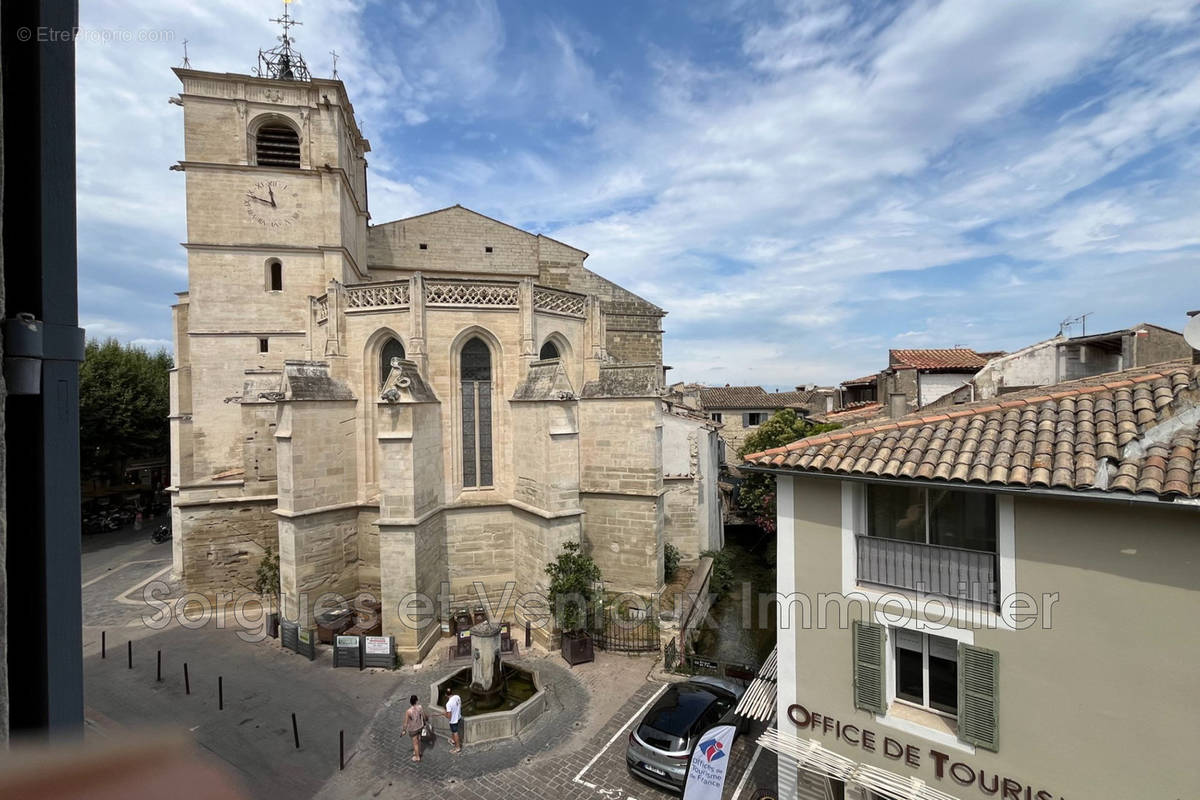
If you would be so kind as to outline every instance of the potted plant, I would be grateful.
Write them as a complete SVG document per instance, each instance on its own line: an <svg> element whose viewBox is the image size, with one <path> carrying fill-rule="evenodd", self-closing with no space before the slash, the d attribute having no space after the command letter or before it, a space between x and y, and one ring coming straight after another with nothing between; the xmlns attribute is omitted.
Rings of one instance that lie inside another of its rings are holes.
<svg viewBox="0 0 1200 800"><path fill-rule="evenodd" d="M582 552L578 542L567 542L555 560L546 566L545 571L550 578L549 601L562 631L561 650L563 658L571 665L587 662L594 660L593 643L587 630L588 612L594 603L601 574L598 567L590 556Z"/></svg>
<svg viewBox="0 0 1200 800"><path fill-rule="evenodd" d="M274 552L272 547L268 545L257 571L254 591L259 594L263 601L266 614L267 634L273 638L277 638L279 633L280 568L279 555Z"/></svg>

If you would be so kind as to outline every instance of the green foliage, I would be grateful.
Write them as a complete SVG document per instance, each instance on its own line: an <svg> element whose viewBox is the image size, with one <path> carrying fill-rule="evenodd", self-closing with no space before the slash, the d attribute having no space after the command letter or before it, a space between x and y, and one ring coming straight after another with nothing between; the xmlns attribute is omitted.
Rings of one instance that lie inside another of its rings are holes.
<svg viewBox="0 0 1200 800"><path fill-rule="evenodd" d="M724 550L718 551L709 549L700 555L712 558L713 562L709 585L709 592L719 598L729 593L733 587L735 575L732 564L733 558L732 554Z"/></svg>
<svg viewBox="0 0 1200 800"><path fill-rule="evenodd" d="M264 598L271 597L275 599L277 606L281 591L280 582L280 562L279 555L273 551L272 546L267 546L257 570L254 591Z"/></svg>
<svg viewBox="0 0 1200 800"><path fill-rule="evenodd" d="M680 551L672 543L666 543L664 547L664 571L666 580L671 580L675 575L678 569L680 563L681 557Z"/></svg>
<svg viewBox="0 0 1200 800"><path fill-rule="evenodd" d="M793 409L785 409L778 412L747 437L738 453L739 457L782 446L806 437L837 429L839 425L812 423L799 416ZM738 492L738 505L741 511L762 529L774 534L776 527L775 484L774 476L754 472L747 472Z"/></svg>
<svg viewBox="0 0 1200 800"><path fill-rule="evenodd" d="M587 610L593 606L597 596L597 585L601 579L601 572L591 556L582 552L578 542L566 542L556 559L545 567L545 571L551 580L549 588L549 600L563 631L567 633L578 633L587 626Z"/></svg>
<svg viewBox="0 0 1200 800"><path fill-rule="evenodd" d="M79 372L81 472L84 478L99 476L119 477L130 459L160 456L165 458L169 452L169 371L173 365L171 355L164 350L152 353L133 345L123 345L113 338L103 342L89 341L85 347L85 358Z"/></svg>

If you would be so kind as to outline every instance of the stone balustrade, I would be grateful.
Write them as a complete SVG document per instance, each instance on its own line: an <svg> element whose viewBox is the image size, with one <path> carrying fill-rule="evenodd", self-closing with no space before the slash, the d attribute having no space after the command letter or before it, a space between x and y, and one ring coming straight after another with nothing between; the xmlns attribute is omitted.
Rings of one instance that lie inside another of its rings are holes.
<svg viewBox="0 0 1200 800"><path fill-rule="evenodd" d="M586 316L586 295L542 287L535 286L533 296L534 311L577 317L581 318Z"/></svg>
<svg viewBox="0 0 1200 800"><path fill-rule="evenodd" d="M501 309L515 309L519 307L520 283L513 281L461 280L455 279L427 279L423 280L425 305L432 307L474 306ZM343 305L347 313L369 310L410 308L411 304L409 280L348 285L343 288ZM584 318L587 312L587 295L545 287L533 286L533 307L537 312ZM329 312L328 294L315 298L315 314L318 325L327 321Z"/></svg>

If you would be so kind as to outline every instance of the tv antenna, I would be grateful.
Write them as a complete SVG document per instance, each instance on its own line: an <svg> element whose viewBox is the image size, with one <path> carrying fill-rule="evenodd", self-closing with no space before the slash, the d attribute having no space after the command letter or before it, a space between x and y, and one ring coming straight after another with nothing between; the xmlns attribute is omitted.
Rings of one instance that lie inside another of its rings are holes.
<svg viewBox="0 0 1200 800"><path fill-rule="evenodd" d="M1081 326L1081 336L1086 336L1086 317L1094 314L1094 312L1087 312L1074 317L1069 317L1063 320L1060 324L1060 335L1066 335L1067 330L1077 324Z"/></svg>
<svg viewBox="0 0 1200 800"><path fill-rule="evenodd" d="M188 55L188 40L186 39L182 41L183 49L183 59L181 64L181 68L190 69L191 67L190 61Z"/></svg>
<svg viewBox="0 0 1200 800"><path fill-rule="evenodd" d="M339 79L337 68L337 63L339 56L334 49L329 51L332 58L332 78L335 80Z"/></svg>

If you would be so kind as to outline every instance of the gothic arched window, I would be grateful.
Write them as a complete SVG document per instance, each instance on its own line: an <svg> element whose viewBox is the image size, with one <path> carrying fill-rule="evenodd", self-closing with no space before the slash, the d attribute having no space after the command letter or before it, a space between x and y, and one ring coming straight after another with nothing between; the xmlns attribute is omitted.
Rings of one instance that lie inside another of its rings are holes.
<svg viewBox="0 0 1200 800"><path fill-rule="evenodd" d="M542 345L539 355L539 360L560 359L561 356L558 349L554 342L548 340Z"/></svg>
<svg viewBox="0 0 1200 800"><path fill-rule="evenodd" d="M255 149L256 163L261 166L270 166L300 168L301 167L299 138L298 133L288 125L281 123L267 123L258 129L255 139Z"/></svg>
<svg viewBox="0 0 1200 800"><path fill-rule="evenodd" d="M380 354L380 365L379 380L381 388L389 376L392 368L391 363L393 358L405 359L405 351L401 342L394 338L389 338L382 347Z"/></svg>
<svg viewBox="0 0 1200 800"><path fill-rule="evenodd" d="M484 487L492 485L493 476L492 453L492 370L490 349L482 339L475 337L466 342L461 353L462 433L463 487Z"/></svg>

